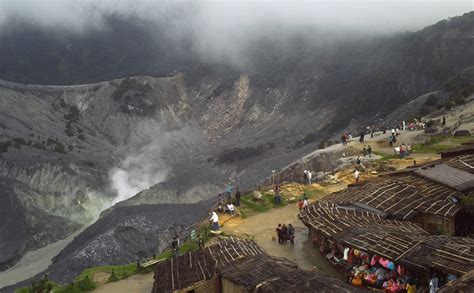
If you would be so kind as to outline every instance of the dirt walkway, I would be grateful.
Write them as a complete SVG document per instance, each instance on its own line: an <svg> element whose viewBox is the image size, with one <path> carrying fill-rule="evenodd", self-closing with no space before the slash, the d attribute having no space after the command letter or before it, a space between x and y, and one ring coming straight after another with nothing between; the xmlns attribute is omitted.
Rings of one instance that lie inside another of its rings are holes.
<svg viewBox="0 0 474 293"><path fill-rule="evenodd" d="M140 274L134 275L122 280L118 281L119 282L108 283L100 286L92 292L103 293L137 293L149 293L152 291L153 283L153 273L149 273L147 274Z"/></svg>
<svg viewBox="0 0 474 293"><path fill-rule="evenodd" d="M281 208L278 208L244 219L236 217L224 223L222 231L228 234L244 237L251 237L271 255L286 258L294 262L301 268L307 270L315 270L330 275L334 277L341 278L341 276L327 260L321 255L317 249L312 247L312 243L308 240L308 230L297 217L298 209L295 203ZM295 229L295 245L286 244L281 246L275 239L276 235L275 229L278 223L292 224Z"/></svg>

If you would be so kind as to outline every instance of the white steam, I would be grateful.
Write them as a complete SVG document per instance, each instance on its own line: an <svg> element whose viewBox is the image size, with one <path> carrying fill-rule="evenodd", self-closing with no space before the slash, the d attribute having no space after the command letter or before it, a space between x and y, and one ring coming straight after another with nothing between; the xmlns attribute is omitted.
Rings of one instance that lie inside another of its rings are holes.
<svg viewBox="0 0 474 293"><path fill-rule="evenodd" d="M141 191L150 187L164 180L166 177L168 169L164 167L164 164L159 156L160 152L158 145L149 145L144 152L136 155L129 156L122 162L121 167L112 169L111 176L112 187L117 194L111 205L127 199L135 195Z"/></svg>
<svg viewBox="0 0 474 293"><path fill-rule="evenodd" d="M116 195L112 201L112 205L132 197L141 191L163 181L166 177L170 169L166 164L162 157L162 152L163 148L169 141L170 133L164 133L157 122L152 120L146 120L139 123L135 128L135 132L129 137L128 150L129 155L123 160L119 166L111 170L110 175L111 186Z"/></svg>

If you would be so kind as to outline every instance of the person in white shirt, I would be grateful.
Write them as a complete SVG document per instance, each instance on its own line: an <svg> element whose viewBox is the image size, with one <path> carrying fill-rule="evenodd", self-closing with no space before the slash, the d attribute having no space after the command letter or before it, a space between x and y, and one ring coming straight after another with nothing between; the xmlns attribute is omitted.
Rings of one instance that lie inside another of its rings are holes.
<svg viewBox="0 0 474 293"><path fill-rule="evenodd" d="M312 184L311 180L312 182L312 174L309 170L307 173L308 179L308 185L311 185Z"/></svg>
<svg viewBox="0 0 474 293"><path fill-rule="evenodd" d="M309 201L307 197L304 197L303 202L303 208L307 207L309 205Z"/></svg>
<svg viewBox="0 0 474 293"><path fill-rule="evenodd" d="M235 215L235 208L233 204L232 203L228 203L227 205L227 209L230 215L233 216Z"/></svg>
<svg viewBox="0 0 474 293"><path fill-rule="evenodd" d="M212 225L211 229L215 231L219 230L218 216L216 212L214 210L210 219L210 220L212 224Z"/></svg>
<svg viewBox="0 0 474 293"><path fill-rule="evenodd" d="M357 170L355 170L354 175L354 177L357 183L359 180L360 172Z"/></svg>

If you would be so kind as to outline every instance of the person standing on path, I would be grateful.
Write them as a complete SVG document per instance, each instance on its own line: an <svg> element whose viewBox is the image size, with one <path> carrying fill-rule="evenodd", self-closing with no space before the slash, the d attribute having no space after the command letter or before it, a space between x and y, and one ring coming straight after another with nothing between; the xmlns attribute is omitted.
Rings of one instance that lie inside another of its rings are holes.
<svg viewBox="0 0 474 293"><path fill-rule="evenodd" d="M430 290L429 293L436 293L438 290L439 280L436 274L437 273L433 273L432 277L429 282L429 286Z"/></svg>
<svg viewBox="0 0 474 293"><path fill-rule="evenodd" d="M275 195L274 199L275 205L279 205L281 204L281 200L280 189L278 185L276 185L274 191Z"/></svg>
<svg viewBox="0 0 474 293"><path fill-rule="evenodd" d="M355 170L354 175L354 177L356 181L357 184L359 181L360 172L357 170Z"/></svg>
<svg viewBox="0 0 474 293"><path fill-rule="evenodd" d="M312 183L312 174L309 170L307 174L308 178L308 185L311 185Z"/></svg>
<svg viewBox="0 0 474 293"><path fill-rule="evenodd" d="M304 185L307 185L308 180L308 176L307 172L309 171L305 170L304 171L303 173Z"/></svg>
<svg viewBox="0 0 474 293"><path fill-rule="evenodd" d="M443 129L446 125L446 118L443 114L442 123Z"/></svg>
<svg viewBox="0 0 474 293"><path fill-rule="evenodd" d="M278 243L281 244L282 244L282 228L281 224L278 224L277 229L276 227L276 231L278 239Z"/></svg>
<svg viewBox="0 0 474 293"><path fill-rule="evenodd" d="M307 197L305 196L304 195L303 202L303 208L307 207L309 205L309 201Z"/></svg>
<svg viewBox="0 0 474 293"><path fill-rule="evenodd" d="M295 231L294 226L293 228L292 224L288 224L288 239L292 245L294 245Z"/></svg>
<svg viewBox="0 0 474 293"><path fill-rule="evenodd" d="M286 243L288 239L288 229L285 223L284 225L283 223L281 231L282 237L282 244L286 244Z"/></svg>
<svg viewBox="0 0 474 293"><path fill-rule="evenodd" d="M216 231L220 230L219 229L219 225L218 220L219 219L217 214L214 210L212 213L212 215L210 219L211 224L212 222L211 230Z"/></svg>
<svg viewBox="0 0 474 293"><path fill-rule="evenodd" d="M172 250L174 252L175 256L179 256L179 236L176 234L173 239L172 244L171 242Z"/></svg>
<svg viewBox="0 0 474 293"><path fill-rule="evenodd" d="M235 205L239 207L240 205L241 192L240 192L239 188L236 188L236 195L235 193L236 199L236 203Z"/></svg>
<svg viewBox="0 0 474 293"><path fill-rule="evenodd" d="M303 207L304 203L302 199L299 199L298 203L298 207L300 211L304 208Z"/></svg>
<svg viewBox="0 0 474 293"><path fill-rule="evenodd" d="M201 236L200 234L198 237L198 241L199 249L204 249L205 245L204 240Z"/></svg>
<svg viewBox="0 0 474 293"><path fill-rule="evenodd" d="M369 156L370 158L372 154L372 149L370 145L368 145L367 152Z"/></svg>
<svg viewBox="0 0 474 293"><path fill-rule="evenodd" d="M233 191L232 185L229 185L226 191L227 195L227 203L231 202L232 198L232 189Z"/></svg>

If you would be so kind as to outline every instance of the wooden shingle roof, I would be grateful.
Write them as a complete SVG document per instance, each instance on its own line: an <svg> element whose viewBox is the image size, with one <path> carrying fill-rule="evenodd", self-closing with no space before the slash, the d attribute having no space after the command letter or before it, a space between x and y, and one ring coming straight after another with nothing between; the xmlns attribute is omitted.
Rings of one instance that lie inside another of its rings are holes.
<svg viewBox="0 0 474 293"><path fill-rule="evenodd" d="M284 259L277 258L264 255L248 257L239 260L231 266L219 270L219 276L235 284L243 287L249 292L269 293L280 292L296 293L305 292L366 292L337 279L316 273L298 269L296 265Z"/></svg>
<svg viewBox="0 0 474 293"><path fill-rule="evenodd" d="M168 260L158 263L155 269L153 293L170 292L181 289L187 288L195 284L209 280L216 275L216 270L222 267L228 266L245 257L266 254L268 254L252 240L239 239L231 238L221 241L216 244L195 252L191 252L178 256L174 256Z"/></svg>
<svg viewBox="0 0 474 293"><path fill-rule="evenodd" d="M369 181L362 185L352 186L345 190L337 192L323 199L322 202L326 202L341 206L345 205L364 204L378 211L382 215L390 218L404 220L414 218L419 212L446 217L454 217L461 209L460 205L453 199L461 197L462 193L443 185L424 178L407 173L398 173L388 176L380 177Z"/></svg>
<svg viewBox="0 0 474 293"><path fill-rule="evenodd" d="M410 222L384 219L379 214L340 206L327 202L315 202L300 212L299 217L306 226L319 232L326 237L345 246L359 249L368 253L380 255L393 261L398 264L402 264L418 270L427 271L431 268L436 268L443 271L460 275L474 268L474 239L431 235L415 224Z"/></svg>

